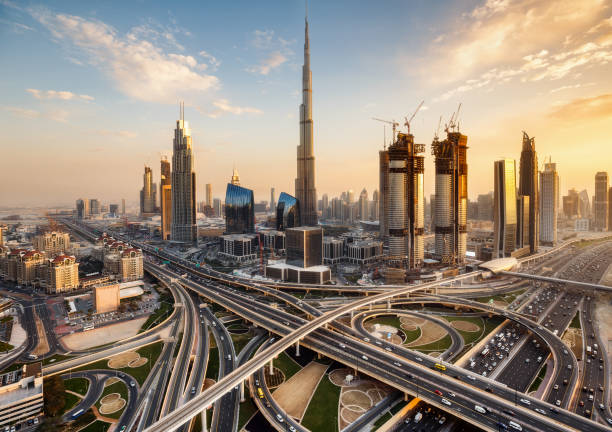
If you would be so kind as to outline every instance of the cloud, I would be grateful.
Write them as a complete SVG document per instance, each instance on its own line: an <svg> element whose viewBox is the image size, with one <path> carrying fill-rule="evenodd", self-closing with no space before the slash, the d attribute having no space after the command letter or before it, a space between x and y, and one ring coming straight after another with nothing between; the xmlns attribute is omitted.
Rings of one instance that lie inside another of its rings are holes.
<svg viewBox="0 0 612 432"><path fill-rule="evenodd" d="M172 45L172 38L168 35L150 27L137 27L122 37L115 28L100 21L64 14L56 14L42 8L30 9L32 16L48 29L56 40L77 48L84 54L90 64L97 67L113 80L120 91L135 99L151 102L175 103L178 98L186 96L193 97L219 87L219 79L215 76L200 72L207 66L196 61L194 57L171 53L167 53L155 40L159 41L161 37Z"/></svg>
<svg viewBox="0 0 612 432"><path fill-rule="evenodd" d="M93 97L85 94L76 94L69 91L62 91L50 90L44 91L30 88L25 90L39 100L48 99L73 100L89 101L93 101L95 99Z"/></svg>
<svg viewBox="0 0 612 432"><path fill-rule="evenodd" d="M207 109L197 106L196 109L203 114L211 118L217 118L224 114L233 114L237 115L246 114L260 114L264 113L260 109L251 107L244 107L231 105L229 101L225 99L219 99L212 102L214 109Z"/></svg>
<svg viewBox="0 0 612 432"><path fill-rule="evenodd" d="M270 71L279 67L288 60L286 56L279 52L272 53L258 65L247 68L247 72L257 73L263 75L268 75Z"/></svg>
<svg viewBox="0 0 612 432"><path fill-rule="evenodd" d="M221 65L221 61L217 59L217 58L210 54L205 51L200 51L199 55L206 59L211 67L215 70Z"/></svg>
<svg viewBox="0 0 612 432"><path fill-rule="evenodd" d="M593 97L576 99L564 104L556 106L550 113L549 116L555 119L570 122L585 120L594 120L604 118L608 118L612 119L612 94L604 94Z"/></svg>
<svg viewBox="0 0 612 432"><path fill-rule="evenodd" d="M0 24L1 24L6 28L10 29L13 33L19 34L23 34L27 31L34 31L34 29L24 24L17 22L11 21L6 19L0 18Z"/></svg>
<svg viewBox="0 0 612 432"><path fill-rule="evenodd" d="M253 39L249 42L255 49L263 54L264 58L256 65L250 66L245 69L249 72L263 75L267 75L272 71L288 61L290 56L294 54L289 46L296 42L293 40L289 41L280 37L276 37L273 30L255 30L253 33Z"/></svg>
<svg viewBox="0 0 612 432"><path fill-rule="evenodd" d="M534 0L488 0L448 25L451 30L436 38L430 47L430 54L424 60L420 68L424 77L431 80L441 80L446 83L465 80L496 68L520 75L530 74L530 70L542 70L541 79L547 78L551 79L566 76L571 70L593 62L605 61L606 54L591 54L583 60L574 58L582 54L576 51L588 40L594 40L595 46L588 48L590 52L607 51L609 28L606 22L609 18L603 15L608 12L605 0L560 0L553 2ZM591 34L586 35L591 28Z"/></svg>
<svg viewBox="0 0 612 432"><path fill-rule="evenodd" d="M35 110L18 107L6 106L3 110L10 112L16 116L24 118L33 119L48 119L59 122L64 123L68 122L68 117L69 113L65 110L57 109L42 112Z"/></svg>
<svg viewBox="0 0 612 432"><path fill-rule="evenodd" d="M596 84L592 82L590 83L583 83L585 84L579 83L571 85L566 85L552 89L551 89L549 93L552 94L562 91L567 90L580 88L589 87L594 85Z"/></svg>
<svg viewBox="0 0 612 432"><path fill-rule="evenodd" d="M96 135L105 136L109 136L123 138L135 138L137 135L137 133L125 130L112 131L110 130L98 130L94 132Z"/></svg>

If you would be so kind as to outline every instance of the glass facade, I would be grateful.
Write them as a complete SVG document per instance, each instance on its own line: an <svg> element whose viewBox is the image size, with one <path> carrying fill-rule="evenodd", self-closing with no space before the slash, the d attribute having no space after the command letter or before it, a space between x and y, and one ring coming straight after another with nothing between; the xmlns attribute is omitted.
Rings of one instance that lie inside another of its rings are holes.
<svg viewBox="0 0 612 432"><path fill-rule="evenodd" d="M227 184L225 203L226 229L225 234L235 234L254 233L254 225L255 221L254 212L254 198L253 191L233 184Z"/></svg>
<svg viewBox="0 0 612 432"><path fill-rule="evenodd" d="M322 265L323 261L323 233L321 228L315 227L297 227L286 230L286 245L287 257L286 262L287 264L303 268L314 266Z"/></svg>
<svg viewBox="0 0 612 432"><path fill-rule="evenodd" d="M279 231L284 231L285 229L300 226L300 212L299 203L296 198L284 192L282 192L279 197L276 212L276 229Z"/></svg>

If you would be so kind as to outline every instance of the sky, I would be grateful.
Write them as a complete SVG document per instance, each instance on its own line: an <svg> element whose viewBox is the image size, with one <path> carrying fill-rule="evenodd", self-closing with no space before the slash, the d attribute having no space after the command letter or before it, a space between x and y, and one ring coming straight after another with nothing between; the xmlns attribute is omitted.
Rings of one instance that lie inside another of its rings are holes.
<svg viewBox="0 0 612 432"><path fill-rule="evenodd" d="M242 185L254 189L256 200L269 200L270 187L293 194L299 129L305 5L303 1L164 2L160 1L0 1L0 206L72 205L78 197L98 198L105 202L137 203L145 165L151 166L158 183L160 156L171 155L173 131L179 115L178 102L185 101L185 116L192 128L199 201L205 199L205 183L211 183L214 197L223 197L234 166L239 170ZM365 0L309 1L308 8L310 31L317 192L333 197L348 189L373 191L378 188L378 152L384 144L384 125L371 117L405 122L422 100L426 101L410 125L416 142L427 144L425 187L427 197L434 191L433 159L429 147L442 115L442 128L461 102L460 131L468 136L468 190L470 199L493 189L493 161L503 157L519 159L523 129L534 138L541 164L550 157L557 164L562 195L571 187L593 191L595 172L612 170L612 0L481 0L459 1L425 0L372 2Z"/></svg>

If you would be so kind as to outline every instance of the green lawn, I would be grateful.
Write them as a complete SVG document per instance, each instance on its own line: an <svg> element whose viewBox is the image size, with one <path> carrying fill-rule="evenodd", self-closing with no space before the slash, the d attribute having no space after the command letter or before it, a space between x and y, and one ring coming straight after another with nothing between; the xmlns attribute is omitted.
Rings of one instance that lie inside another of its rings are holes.
<svg viewBox="0 0 612 432"><path fill-rule="evenodd" d="M536 391L539 387L543 379L546 374L547 367L546 363L544 363L537 376L531 385L528 391L529 392Z"/></svg>
<svg viewBox="0 0 612 432"><path fill-rule="evenodd" d="M74 358L74 356L57 354L49 357L46 357L42 360L42 364L45 365L69 359Z"/></svg>
<svg viewBox="0 0 612 432"><path fill-rule="evenodd" d="M11 350L15 347L14 346L8 343L1 341L0 342L0 352L6 352Z"/></svg>
<svg viewBox="0 0 612 432"><path fill-rule="evenodd" d="M248 333L244 333L246 334L231 334L231 337L234 344L235 351L236 353L240 353L240 352L249 341L251 339L251 335Z"/></svg>
<svg viewBox="0 0 612 432"><path fill-rule="evenodd" d="M249 419L258 411L256 406L251 398L247 397L245 402L240 404L239 413L238 430L241 430L243 426L245 426Z"/></svg>
<svg viewBox="0 0 612 432"><path fill-rule="evenodd" d="M388 412L383 415L374 423L372 431L374 431L381 427L382 425L392 418L392 415Z"/></svg>
<svg viewBox="0 0 612 432"><path fill-rule="evenodd" d="M89 380L82 378L71 378L67 379L64 379L64 385L66 390L70 390L85 396L88 390L89 386Z"/></svg>
<svg viewBox="0 0 612 432"><path fill-rule="evenodd" d="M219 357L218 348L214 347L209 350L208 362L206 374L206 378L209 378L214 380L218 380L219 366Z"/></svg>
<svg viewBox="0 0 612 432"><path fill-rule="evenodd" d="M300 370L301 368L296 362L283 352L273 361L274 366L284 372L285 380L288 379Z"/></svg>
<svg viewBox="0 0 612 432"><path fill-rule="evenodd" d="M442 318L445 318L448 322L459 321L464 321L472 323L478 326L481 330L474 332L469 332L455 329L460 333L464 340L465 345L469 345L474 343L479 340L482 336L484 325L482 318L478 317L460 317L446 316Z"/></svg>
<svg viewBox="0 0 612 432"><path fill-rule="evenodd" d="M403 401L400 401L391 408L390 411L393 415L397 414L407 403Z"/></svg>
<svg viewBox="0 0 612 432"><path fill-rule="evenodd" d="M417 346L410 347L411 349L423 352L425 353L430 352L442 352L449 348L452 344L452 340L451 336L447 334L447 335L437 341L428 344Z"/></svg>
<svg viewBox="0 0 612 432"><path fill-rule="evenodd" d="M386 315L382 316L378 316L372 319L365 321L364 324L374 324L387 325L392 326L399 329L401 324L399 317L396 315Z"/></svg>
<svg viewBox="0 0 612 432"><path fill-rule="evenodd" d="M577 310L576 314L572 320L569 327L572 328L581 329L580 316L580 312L578 311Z"/></svg>
<svg viewBox="0 0 612 432"><path fill-rule="evenodd" d="M61 415L65 414L67 412L77 405L81 400L80 398L71 393L65 392L65 403L64 408L61 413Z"/></svg>
<svg viewBox="0 0 612 432"><path fill-rule="evenodd" d="M96 403L96 407L99 409L101 405L100 400L105 396L112 393L119 393L125 401L127 406L128 398L128 390L126 384L122 381L118 381L109 386L106 386L100 398ZM119 418L125 409L125 405L122 409L110 414L106 414L105 416L115 419Z"/></svg>
<svg viewBox="0 0 612 432"><path fill-rule="evenodd" d="M161 297L160 296L160 300L165 302L160 303L160 307L157 308L148 318L142 326L138 333L141 333L147 330L164 321L166 317L172 313L173 306L167 303L174 303L173 297L170 295L165 295Z"/></svg>
<svg viewBox="0 0 612 432"><path fill-rule="evenodd" d="M321 380L308 406L301 424L312 431L323 432L334 432L338 431L338 405L341 388L331 383L326 373Z"/></svg>
<svg viewBox="0 0 612 432"><path fill-rule="evenodd" d="M414 330L408 330L400 329L406 336L406 340L402 343L406 344L410 343L418 339L421 335L421 331L420 327L418 327Z"/></svg>
<svg viewBox="0 0 612 432"><path fill-rule="evenodd" d="M99 420L94 421L96 422L91 423L86 427L85 428L80 430L79 432L104 432L108 431L111 425L111 423L104 422Z"/></svg>

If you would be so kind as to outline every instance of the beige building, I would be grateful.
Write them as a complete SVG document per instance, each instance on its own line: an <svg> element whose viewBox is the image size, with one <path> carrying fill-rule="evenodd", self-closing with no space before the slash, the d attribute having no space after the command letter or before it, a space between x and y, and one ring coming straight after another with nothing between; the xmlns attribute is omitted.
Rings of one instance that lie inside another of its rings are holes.
<svg viewBox="0 0 612 432"><path fill-rule="evenodd" d="M4 225L0 225L0 247L3 246L4 242L4 231L8 228Z"/></svg>
<svg viewBox="0 0 612 432"><path fill-rule="evenodd" d="M130 248L123 251L121 255L120 268L120 273L122 282L137 280L142 279L144 275L143 256L141 249Z"/></svg>
<svg viewBox="0 0 612 432"><path fill-rule="evenodd" d="M29 419L35 418L42 415L43 407L43 378L42 373L41 362L24 365L20 369L0 375L0 426L4 431L4 428Z"/></svg>
<svg viewBox="0 0 612 432"><path fill-rule="evenodd" d="M93 291L93 296L95 312L98 314L103 313L112 312L117 310L120 302L120 288L118 283L111 283L110 284L106 284L94 286Z"/></svg>
<svg viewBox="0 0 612 432"><path fill-rule="evenodd" d="M79 277L78 270L79 264L74 256L59 255L53 259L48 260L46 264L47 277L46 280L46 290L48 294L55 294L74 290L79 288Z"/></svg>
<svg viewBox="0 0 612 432"><path fill-rule="evenodd" d="M63 253L67 253L70 249L70 237L68 233L52 231L36 236L33 240L33 244L34 248L45 252L50 258Z"/></svg>
<svg viewBox="0 0 612 432"><path fill-rule="evenodd" d="M25 251L21 250L18 254L10 256L15 260L13 262L9 262L9 273L15 272L14 274L14 278L9 278L9 280L15 280L18 284L27 285L31 285L44 278L44 274L41 274L41 267L44 265L46 258L44 253L37 250L33 250Z"/></svg>

